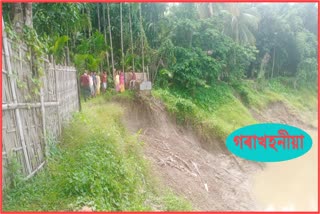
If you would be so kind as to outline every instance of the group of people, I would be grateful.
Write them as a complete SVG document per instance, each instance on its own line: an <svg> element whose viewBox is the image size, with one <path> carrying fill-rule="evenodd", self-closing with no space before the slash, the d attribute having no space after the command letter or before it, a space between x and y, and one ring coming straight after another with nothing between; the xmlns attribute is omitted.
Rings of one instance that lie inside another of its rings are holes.
<svg viewBox="0 0 320 214"><path fill-rule="evenodd" d="M106 72L102 72L101 74L95 72L91 72L85 71L83 75L81 75L80 80L81 89L82 97L83 95L85 101L91 97L95 97L95 96L100 94L100 89L102 89L102 92L105 92L107 88L107 76ZM125 90L125 75L123 71L120 71L114 70L114 79L115 87L117 92L124 92ZM135 72L131 69L130 74L129 89L134 89L135 87L136 80L136 76Z"/></svg>
<svg viewBox="0 0 320 214"><path fill-rule="evenodd" d="M125 75L123 71L115 71L115 78L114 76L116 90L117 92L121 92L125 91ZM135 88L136 76L135 72L132 70L131 69L129 78L130 80L129 85L129 89L133 89Z"/></svg>
<svg viewBox="0 0 320 214"><path fill-rule="evenodd" d="M80 78L81 91L85 101L89 98L91 97L95 97L95 96L100 94L100 90L102 89L102 92L105 92L107 88L107 76L106 72L102 72L101 74L95 72L91 72L85 71L83 75Z"/></svg>

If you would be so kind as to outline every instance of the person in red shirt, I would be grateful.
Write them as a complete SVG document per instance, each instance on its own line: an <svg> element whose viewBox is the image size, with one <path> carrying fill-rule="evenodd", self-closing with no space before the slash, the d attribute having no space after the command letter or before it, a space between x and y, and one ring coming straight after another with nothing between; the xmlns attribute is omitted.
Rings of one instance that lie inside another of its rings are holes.
<svg viewBox="0 0 320 214"><path fill-rule="evenodd" d="M129 88L132 89L134 89L135 88L136 76L135 72L132 70L131 73L131 79L129 84Z"/></svg>
<svg viewBox="0 0 320 214"><path fill-rule="evenodd" d="M83 98L84 96L84 101L86 101L90 96L90 92L89 79L89 75L88 77L86 70L82 76L81 74L80 81L81 91Z"/></svg>
<svg viewBox="0 0 320 214"><path fill-rule="evenodd" d="M106 72L103 72L101 75L102 90L102 92L105 92L107 88L107 76Z"/></svg>

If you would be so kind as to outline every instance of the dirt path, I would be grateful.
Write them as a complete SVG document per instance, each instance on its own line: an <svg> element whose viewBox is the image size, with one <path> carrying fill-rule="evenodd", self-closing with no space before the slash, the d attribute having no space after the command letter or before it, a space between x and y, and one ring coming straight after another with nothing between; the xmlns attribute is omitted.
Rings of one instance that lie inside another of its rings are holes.
<svg viewBox="0 0 320 214"><path fill-rule="evenodd" d="M145 141L145 155L151 162L157 176L161 178L163 185L168 186L180 195L184 197L193 204L194 209L203 211L232 210L256 210L255 202L251 195L251 185L249 179L252 174L261 168L256 164L236 157L224 149L222 145L217 142L210 142L211 146L210 153L202 147L206 142L201 142L192 131L180 127L170 120L163 107L160 103L154 102L147 102L152 105L141 103L122 104L122 106L127 109L127 113L124 118L124 123L132 133L140 132L141 140Z"/></svg>

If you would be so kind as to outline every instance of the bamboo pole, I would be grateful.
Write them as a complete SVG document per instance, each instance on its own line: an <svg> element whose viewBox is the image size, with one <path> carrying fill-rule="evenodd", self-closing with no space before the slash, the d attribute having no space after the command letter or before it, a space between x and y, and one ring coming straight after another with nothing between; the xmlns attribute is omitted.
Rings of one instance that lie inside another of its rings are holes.
<svg viewBox="0 0 320 214"><path fill-rule="evenodd" d="M46 161L43 162L32 172L25 178L24 179L24 180L28 180L29 179L35 174L45 165Z"/></svg>
<svg viewBox="0 0 320 214"><path fill-rule="evenodd" d="M56 99L57 103L59 103L59 105L57 105L58 116L57 114L58 120L59 134L61 134L62 129L61 125L60 114L60 94L58 80L58 72L57 72L54 58L52 57L53 66L55 77Z"/></svg>
<svg viewBox="0 0 320 214"><path fill-rule="evenodd" d="M47 157L49 150L47 143L46 132L46 124L45 113L44 96L44 91L42 86L40 89L40 100L41 108L42 122L42 126L43 138L45 145L45 157ZM43 78L42 79L43 81Z"/></svg>
<svg viewBox="0 0 320 214"><path fill-rule="evenodd" d="M12 94L13 99L14 103L17 103L17 97L15 89L16 89L16 83L12 77L10 75L12 74L12 70L11 63L9 56L9 52L8 43L5 30L4 32L3 30L3 43L5 55L6 65L7 63L9 77L10 79ZM19 134L21 142L23 148L23 152L25 159L26 164L29 175L30 173L31 175L32 171L29 158L28 155L26 144L24 137L23 128L22 126L20 112L18 108L16 110L15 108L15 113L17 121L18 131L19 129ZM6 29L5 28L3 17L2 18L2 29Z"/></svg>
<svg viewBox="0 0 320 214"><path fill-rule="evenodd" d="M25 109L32 108L37 108L41 107L41 103L15 103L13 104L2 104L2 110L13 110L18 108L22 109L20 108L27 108ZM58 106L59 104L59 102L44 102L44 106L47 107L54 106Z"/></svg>
<svg viewBox="0 0 320 214"><path fill-rule="evenodd" d="M78 77L77 78L77 74L75 71L75 75L77 87L77 94L78 100L79 110L81 113L82 109L80 97L80 85L79 81L80 81Z"/></svg>

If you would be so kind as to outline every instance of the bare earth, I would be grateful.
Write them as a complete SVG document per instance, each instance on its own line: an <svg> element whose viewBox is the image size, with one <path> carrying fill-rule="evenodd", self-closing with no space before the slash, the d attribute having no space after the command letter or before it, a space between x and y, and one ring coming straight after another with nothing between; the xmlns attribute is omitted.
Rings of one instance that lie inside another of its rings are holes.
<svg viewBox="0 0 320 214"><path fill-rule="evenodd" d="M157 176L161 178L163 185L168 186L178 194L184 197L192 203L194 209L206 211L217 210L255 210L255 204L250 192L250 185L249 180L250 174L254 173L257 169L261 169L258 165L236 157L224 149L224 145L218 142L203 142L190 130L177 126L169 117L161 104L156 102L149 101L150 107L142 102L123 106L128 109L124 119L124 123L131 132L135 133L140 130L141 135L141 140L145 142L145 157L150 160ZM205 144L216 145L211 147L209 152L201 146Z"/></svg>
<svg viewBox="0 0 320 214"><path fill-rule="evenodd" d="M194 209L200 211L234 211L257 210L264 210L266 205L262 204L256 193L257 189L252 180L253 176L263 172L266 165L264 165L244 160L233 155L225 148L224 142L220 142L213 139L205 139L201 138L189 128L181 127L171 120L162 104L158 101L152 98L143 98L148 100L140 99L131 103L119 103L126 111L123 122L129 131L133 133L140 132L140 138L145 144L144 152L145 156L152 164L153 170L156 176L160 178L162 185L169 187L182 197L184 197L192 203ZM262 114L252 113L257 120L287 123L291 125L301 124L301 120L296 117L280 103L276 103ZM314 127L307 126L313 130Z"/></svg>

